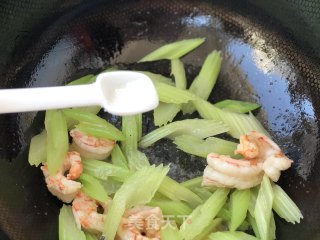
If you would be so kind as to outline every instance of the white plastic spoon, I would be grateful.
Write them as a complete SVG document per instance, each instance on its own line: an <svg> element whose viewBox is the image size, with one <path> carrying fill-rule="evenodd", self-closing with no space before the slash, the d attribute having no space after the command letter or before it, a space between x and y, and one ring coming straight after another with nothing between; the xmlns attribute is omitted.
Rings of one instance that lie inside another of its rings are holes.
<svg viewBox="0 0 320 240"><path fill-rule="evenodd" d="M116 71L103 73L97 76L96 82L92 84L71 86L31 88L11 89L0 90L0 113L6 113L25 112L42 110L99 105L103 107L105 111L115 115L129 115L148 111L153 109L159 104L158 96L155 88L150 78L144 74L132 71Z"/></svg>

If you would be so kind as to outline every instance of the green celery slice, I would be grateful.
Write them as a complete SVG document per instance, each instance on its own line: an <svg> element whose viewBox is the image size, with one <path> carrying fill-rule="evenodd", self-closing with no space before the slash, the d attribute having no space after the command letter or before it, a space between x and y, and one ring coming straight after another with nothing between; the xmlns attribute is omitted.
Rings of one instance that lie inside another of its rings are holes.
<svg viewBox="0 0 320 240"><path fill-rule="evenodd" d="M180 89L176 87L164 83L158 82L154 82L158 95L160 101L166 103L172 103L177 104L186 103L190 101L191 100L195 100L196 98L196 96L192 93L186 90Z"/></svg>
<svg viewBox="0 0 320 240"><path fill-rule="evenodd" d="M269 239L273 240L276 239L276 226L273 212L271 212L271 214L269 226L269 231L268 235Z"/></svg>
<svg viewBox="0 0 320 240"><path fill-rule="evenodd" d="M208 239L211 240L258 240L257 238L253 236L243 232L217 232L210 234Z"/></svg>
<svg viewBox="0 0 320 240"><path fill-rule="evenodd" d="M87 134L98 138L102 138L112 140L116 140L123 141L126 139L125 138L121 131L119 130L111 124L107 125L97 125L92 123L86 122L82 122L75 126L81 131L87 133Z"/></svg>
<svg viewBox="0 0 320 240"><path fill-rule="evenodd" d="M276 213L282 218L286 220L286 221L294 224L297 222L298 224L303 217L303 216L300 210L294 202L279 185L273 185L273 191L274 195L273 208Z"/></svg>
<svg viewBox="0 0 320 240"><path fill-rule="evenodd" d="M204 138L222 133L223 133L229 130L227 125L213 120L197 119L186 119L188 120L176 121L165 126L159 128L155 130L144 136L141 140L139 144L140 147L145 148L150 146L157 141L165 137L169 137L173 138L180 135L191 135L196 136L200 138Z"/></svg>
<svg viewBox="0 0 320 240"><path fill-rule="evenodd" d="M260 105L256 103L247 102L243 101L235 100L231 100L227 99L214 104L214 106L215 106L221 109L228 110L233 112L242 113L247 113L252 111L260 107Z"/></svg>
<svg viewBox="0 0 320 240"><path fill-rule="evenodd" d="M179 233L179 231L175 223L165 223L168 224L161 228L161 240L183 240Z"/></svg>
<svg viewBox="0 0 320 240"><path fill-rule="evenodd" d="M104 180L108 180L109 176L116 180L121 182L125 181L127 177L129 177L132 173L128 170L118 166L105 162L97 160L88 159L81 161L83 162L84 172L99 179Z"/></svg>
<svg viewBox="0 0 320 240"><path fill-rule="evenodd" d="M204 201L205 201L209 198L211 197L212 193L213 192L211 192L207 189L203 187L195 187L191 190L195 193Z"/></svg>
<svg viewBox="0 0 320 240"><path fill-rule="evenodd" d="M148 76L153 82L154 84L158 83L162 83L173 86L175 85L171 78L166 77L160 74L156 74L151 72L145 71L139 71L139 72L144 74Z"/></svg>
<svg viewBox="0 0 320 240"><path fill-rule="evenodd" d="M45 130L39 134L33 137L32 137L29 150L28 161L31 166L33 165L37 167L38 166L42 163L46 162L47 152L47 134Z"/></svg>
<svg viewBox="0 0 320 240"><path fill-rule="evenodd" d="M203 140L194 136L190 135L183 135L176 137L174 142L173 143L177 145L177 148L187 153L197 156L201 157L206 158L209 153L213 153L235 157L234 151L236 150L237 145L238 144L233 142L213 137L210 137L205 140Z"/></svg>
<svg viewBox="0 0 320 240"><path fill-rule="evenodd" d="M207 57L198 75L193 81L189 89L189 91L193 93L200 98L207 100L215 84L219 74L221 66L222 59L221 58L220 52L216 51L212 51ZM195 108L192 102L189 103L184 105L182 108L184 114L187 113L192 114L195 110Z"/></svg>
<svg viewBox="0 0 320 240"><path fill-rule="evenodd" d="M203 177L201 176L193 178L179 184L182 185L184 187L191 189L193 189L195 187L200 187L202 184L203 178Z"/></svg>
<svg viewBox="0 0 320 240"><path fill-rule="evenodd" d="M86 75L78 79L74 80L67 84L68 85L76 85L89 84L95 82L96 78L96 76L92 74L88 74L90 75Z"/></svg>
<svg viewBox="0 0 320 240"><path fill-rule="evenodd" d="M224 221L220 218L215 218L217 219L213 219L209 225L198 235L193 239L195 240L207 240L210 233L214 232L222 223Z"/></svg>
<svg viewBox="0 0 320 240"><path fill-rule="evenodd" d="M110 208L107 214L105 221L105 225L104 229L103 234L107 239L114 239L115 236L122 217L126 209L128 209L134 206L146 204L150 202L169 170L169 168L161 166L155 167L154 165L149 167L144 167L137 171L125 181L118 191L115 194ZM111 221L113 223L110 225Z"/></svg>
<svg viewBox="0 0 320 240"><path fill-rule="evenodd" d="M255 235L259 240L260 238L260 236L256 221L254 217L250 214L248 216L249 225L250 224Z"/></svg>
<svg viewBox="0 0 320 240"><path fill-rule="evenodd" d="M167 44L155 50L144 57L138 62L142 62L153 61L159 60L166 59L176 59L180 58L196 48L202 44L205 40L205 38L193 38L195 39L191 39L183 40Z"/></svg>
<svg viewBox="0 0 320 240"><path fill-rule="evenodd" d="M229 209L229 204L226 204L219 212L217 215L217 217L224 219L228 224L229 226L231 221L232 216L231 211ZM244 220L240 226L237 228L242 231L243 231L247 230L250 226L249 222L245 220Z"/></svg>
<svg viewBox="0 0 320 240"><path fill-rule="evenodd" d="M272 208L273 200L274 196L272 187L269 178L265 175L262 180L255 205L254 216L257 223L258 230L261 237L261 240L268 240L269 238L269 228L270 220L272 212Z"/></svg>
<svg viewBox="0 0 320 240"><path fill-rule="evenodd" d="M230 128L229 134L235 138L239 138L242 135L247 133L251 131L257 131L266 135L270 137L268 133L263 127L260 122L256 119L252 113L246 114L241 114L219 109L219 108L204 100L198 98L198 99L193 102L197 110L201 117L205 119L212 119L217 121L221 121L228 125Z"/></svg>
<svg viewBox="0 0 320 240"><path fill-rule="evenodd" d="M47 134L47 159L48 169L51 174L56 174L63 164L69 147L69 142L67 125L66 120L60 110L50 110L46 112L45 122L45 126Z"/></svg>
<svg viewBox="0 0 320 240"><path fill-rule="evenodd" d="M121 182L114 180L110 178L106 179L108 180L100 180L101 185L103 186L107 193L109 193L111 195L115 193L117 191L118 191L122 184Z"/></svg>
<svg viewBox="0 0 320 240"><path fill-rule="evenodd" d="M84 232L79 229L78 228L75 221L71 207L66 205L62 205L64 206L60 209L59 220L59 240L75 240L73 239L82 240L86 240L86 236L85 236Z"/></svg>
<svg viewBox="0 0 320 240"><path fill-rule="evenodd" d="M192 240L204 230L211 222L215 217L226 202L229 191L228 189L217 189L212 195L206 202L196 208L191 214L184 222L181 226L180 231L181 236L186 240Z"/></svg>
<svg viewBox="0 0 320 240"><path fill-rule="evenodd" d="M92 198L93 198L101 202L105 202L109 199L108 194L103 186L100 182L99 180L92 176L85 173L82 173L79 179L83 186L81 190L86 194Z"/></svg>
<svg viewBox="0 0 320 240"><path fill-rule="evenodd" d="M97 236L92 233L88 232L85 232L86 240L99 240Z"/></svg>
<svg viewBox="0 0 320 240"><path fill-rule="evenodd" d="M187 83L186 77L185 70L183 62L179 59L174 59L172 60L171 61L171 74L174 76L175 82L176 87L180 89L186 89Z"/></svg>
<svg viewBox="0 0 320 240"><path fill-rule="evenodd" d="M165 125L169 122L172 122L174 118L181 109L180 105L175 104L171 103L164 103L160 102L157 108L154 109L154 122L155 126L161 126Z"/></svg>
<svg viewBox="0 0 320 240"><path fill-rule="evenodd" d="M117 166L121 167L125 169L129 169L127 160L118 144L117 143L112 151L111 156L112 165L113 163L116 167Z"/></svg>
<svg viewBox="0 0 320 240"><path fill-rule="evenodd" d="M194 193L190 190L188 188L184 187L174 180L167 176L163 181L158 191L163 195L168 198L174 201L183 201L190 205L190 206L194 208L201 204L202 202L201 198Z"/></svg>
<svg viewBox="0 0 320 240"><path fill-rule="evenodd" d="M230 203L231 219L229 229L230 227L230 231L235 231L244 221L247 215L247 213L249 206L250 201L251 193L250 189L246 189L244 190L235 190L231 195L230 199Z"/></svg>

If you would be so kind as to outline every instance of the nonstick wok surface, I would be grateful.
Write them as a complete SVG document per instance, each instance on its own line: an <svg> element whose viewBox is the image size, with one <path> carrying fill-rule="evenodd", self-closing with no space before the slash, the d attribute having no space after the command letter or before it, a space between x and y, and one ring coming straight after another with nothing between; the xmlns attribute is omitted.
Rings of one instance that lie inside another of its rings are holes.
<svg viewBox="0 0 320 240"><path fill-rule="evenodd" d="M258 1L256 6L246 1L149 1L145 0L133 1L39 1L1 1L0 19L1 33L0 38L1 48L6 50L0 53L1 88L32 87L62 85L69 81L89 73L96 73L114 64L121 64L125 68L137 68L148 70L153 70L169 76L169 71L167 62L154 64L134 65L126 65L137 61L147 53L163 44L181 39L206 36L207 42L183 59L187 66L188 79L192 80L207 54L214 49L221 50L223 58L223 67L216 86L210 98L213 101L229 98L258 102L263 106L257 113L258 117L287 155L295 161L293 167L282 175L279 183L295 201L302 211L304 218L301 224L291 225L276 217L277 233L278 239L315 240L320 238L320 231L319 152L319 135L320 77L319 50L312 40L318 32L305 33L310 41L305 40L299 31L291 31L288 22L277 20L279 9L272 14L272 10L260 8L265 1ZM28 165L27 158L30 139L43 129L44 112L0 115L0 230L0 239L58 239L58 215L61 203L47 191L40 169ZM177 180L184 180L201 174L205 165L205 161L177 150L170 141L162 140L145 151L152 163L172 163L170 175ZM144 134L153 129L152 114L147 114L144 118ZM104 117L119 126L121 118L104 113ZM310 1L310 9L317 7L316 3ZM306 25L306 29L312 29L315 25ZM289 16L290 12L284 10L283 14Z"/></svg>

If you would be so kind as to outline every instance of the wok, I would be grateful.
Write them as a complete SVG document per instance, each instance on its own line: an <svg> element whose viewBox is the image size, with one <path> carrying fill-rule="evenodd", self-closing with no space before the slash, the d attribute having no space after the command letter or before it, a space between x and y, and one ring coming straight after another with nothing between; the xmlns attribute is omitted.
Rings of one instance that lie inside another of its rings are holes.
<svg viewBox="0 0 320 240"><path fill-rule="evenodd" d="M315 240L320 238L319 144L320 68L320 36L320 1L276 1L198 0L157 1L139 0L100 1L68 0L23 0L17 1L1 0L0 5L0 88L53 86L60 85L89 73L97 73L115 63L134 63L147 53L163 44L181 39L196 37L206 37L206 43L183 60L188 66L188 79L192 79L207 54L213 49L220 49L223 57L223 67L216 86L210 98L214 101L227 98L259 102L262 106L257 116L289 157L295 161L293 167L282 175L279 183L294 200L302 211L304 218L301 224L291 225L276 217L278 239ZM58 238L58 214L61 203L47 191L41 171L28 165L27 159L29 140L43 129L44 112L0 115L0 238L19 240ZM152 163L172 162L170 175L176 179L184 180L201 174L206 162L175 149L171 142L164 140L145 150ZM144 133L153 129L151 114L144 116ZM120 118L103 114L110 121L119 125ZM163 74L169 73L159 67ZM148 70L150 66L142 65Z"/></svg>

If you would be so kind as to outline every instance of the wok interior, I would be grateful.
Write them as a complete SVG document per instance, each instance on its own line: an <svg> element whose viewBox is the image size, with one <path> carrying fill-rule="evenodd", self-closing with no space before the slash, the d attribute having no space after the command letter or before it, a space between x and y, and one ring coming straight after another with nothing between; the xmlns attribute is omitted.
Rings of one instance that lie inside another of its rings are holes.
<svg viewBox="0 0 320 240"><path fill-rule="evenodd" d="M206 43L183 59L187 66L188 81L193 79L207 54L214 49L220 50L223 57L223 66L216 86L209 100L216 101L228 98L258 102L263 106L257 113L259 118L275 140L295 162L294 166L288 171L282 174L280 183L301 209L304 216L302 223L297 225L288 224L276 218L278 239L318 239L320 235L318 224L320 207L317 203L320 197L317 187L320 182L316 175L319 169L318 156L319 131L318 114L320 87L318 81L320 74L319 61L315 52L303 45L288 32L284 25L269 16L259 8L247 3L212 1L152 1L141 0L114 2L93 1L89 4L66 1L54 11L54 6L49 6L53 16L35 27L25 42L8 55L2 54L1 62L5 58L7 65L0 67L3 80L0 84L1 88L18 87L34 87L60 85L89 73L96 73L114 64L136 62L147 53L163 44L181 39L197 37L206 37ZM27 164L28 147L31 137L43 129L44 112L38 113L11 114L0 116L0 170L0 222L3 233L11 239L57 239L58 229L57 225L60 202L47 192L41 171ZM164 140L145 150L152 163L171 163L170 175L177 180L185 180L202 174L206 161L181 152L169 140ZM155 67L153 63L137 66L146 70L153 70L169 76L169 70L165 63ZM144 115L144 134L153 129L152 113ZM119 127L121 123L120 118L105 113L102 115ZM19 4L10 7L20 9ZM122 65L126 67L136 67L129 65Z"/></svg>

